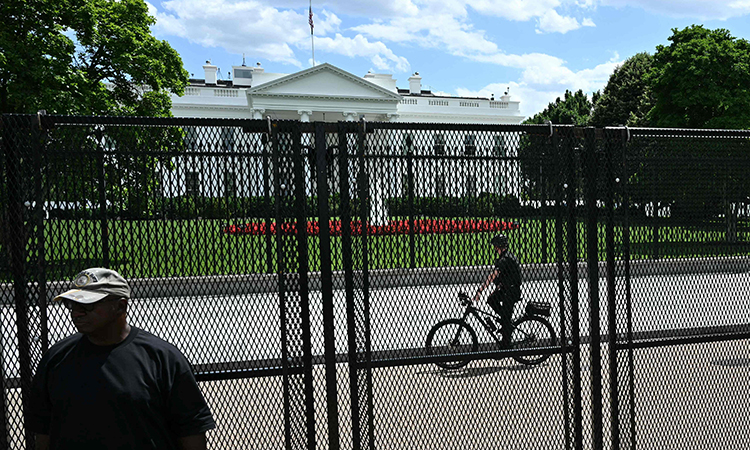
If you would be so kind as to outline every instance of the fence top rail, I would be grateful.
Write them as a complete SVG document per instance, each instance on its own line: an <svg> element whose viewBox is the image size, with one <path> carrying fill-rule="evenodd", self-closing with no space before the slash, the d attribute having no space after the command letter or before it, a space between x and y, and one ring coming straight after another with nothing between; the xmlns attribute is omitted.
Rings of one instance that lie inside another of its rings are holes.
<svg viewBox="0 0 750 450"><path fill-rule="evenodd" d="M434 123L380 122L338 122L334 123L300 122L292 120L283 120L223 118L151 117L139 116L94 116L15 114L3 114L4 121L18 120L30 125L38 120L44 130L66 125L73 126L100 125L154 127L177 127L181 126L212 127L240 127L247 133L269 133L269 124L276 124L276 131L288 131L294 129L304 133L313 133L318 126L322 126L326 132L338 132L355 133L360 131L371 132L375 130L393 130L408 131L412 130L439 131L522 132L527 134L551 136L555 132L565 135L577 131L582 132L587 128L594 129L593 127L577 127L567 124L482 124L460 123L456 124ZM750 130L706 129L623 127L595 128L597 136L621 133L629 139L638 137L651 138L693 138L697 137L712 138L750 138Z"/></svg>
<svg viewBox="0 0 750 450"><path fill-rule="evenodd" d="M88 116L54 115L2 114L4 118L26 120L39 117L43 128L47 129L65 125L78 125L149 126L159 127L178 126L227 127L241 127L247 132L254 132L261 133L269 131L269 121L265 119L256 120L250 119L214 118L156 117L134 116ZM549 135L551 131L550 124L473 124L469 123L447 124L443 123L367 122L364 125L366 131L379 130L407 130L450 131L523 132L528 134ZM301 122L290 120L272 120L271 123L276 124L284 131L292 126L302 132L314 132L316 126L323 126L327 132L357 132L363 127L363 122L341 122L331 123ZM556 129L561 130L574 127L571 125L553 125Z"/></svg>
<svg viewBox="0 0 750 450"><path fill-rule="evenodd" d="M634 128L626 127L607 127L603 130L619 131L629 133L631 138L638 137L653 137L676 138L693 138L697 137L716 138L726 138L730 137L737 138L750 138L750 130L724 129L700 129L678 128L648 128L638 127Z"/></svg>

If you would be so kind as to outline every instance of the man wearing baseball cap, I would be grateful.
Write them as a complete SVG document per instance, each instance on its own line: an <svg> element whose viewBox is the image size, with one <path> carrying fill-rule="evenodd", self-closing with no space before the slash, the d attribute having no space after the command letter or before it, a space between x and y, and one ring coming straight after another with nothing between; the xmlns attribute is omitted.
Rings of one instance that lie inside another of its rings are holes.
<svg viewBox="0 0 750 450"><path fill-rule="evenodd" d="M102 268L91 268L81 272L74 278L74 288L54 298L69 310L73 324L79 332L54 344L42 358L33 381L30 404L31 412L25 425L37 435L37 449L166 449L201 450L206 448L205 431L216 427L213 418L192 373L189 363L176 347L143 330L127 324L127 312L131 291L127 281L115 271Z"/></svg>

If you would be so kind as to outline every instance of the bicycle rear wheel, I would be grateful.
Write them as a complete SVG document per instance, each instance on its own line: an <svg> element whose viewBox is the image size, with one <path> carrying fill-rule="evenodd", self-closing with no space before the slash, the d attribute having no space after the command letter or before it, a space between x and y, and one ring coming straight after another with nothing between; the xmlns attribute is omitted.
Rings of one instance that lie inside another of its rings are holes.
<svg viewBox="0 0 750 450"><path fill-rule="evenodd" d="M545 320L539 317L523 317L514 323L514 329L511 335L511 345L513 349L532 349L549 347L553 347L557 344L556 337L551 325ZM532 355L514 356L513 358L520 363L527 365L534 365L542 363L549 358L550 354L536 354Z"/></svg>
<svg viewBox="0 0 750 450"><path fill-rule="evenodd" d="M438 366L445 369L453 370L461 368L468 364L471 359L470 353L478 351L478 342L475 331L465 322L459 319L449 319L441 322L432 327L427 336L426 345L427 354L445 356L452 355L456 356L456 360L436 362Z"/></svg>

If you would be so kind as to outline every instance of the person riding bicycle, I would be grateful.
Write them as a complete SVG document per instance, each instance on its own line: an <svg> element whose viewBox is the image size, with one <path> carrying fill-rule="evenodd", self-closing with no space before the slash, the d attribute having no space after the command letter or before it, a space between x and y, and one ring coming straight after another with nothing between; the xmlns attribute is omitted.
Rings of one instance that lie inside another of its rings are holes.
<svg viewBox="0 0 750 450"><path fill-rule="evenodd" d="M515 256L508 249L508 237L503 234L498 234L489 241L499 255L494 264L494 269L476 293L473 299L474 302L478 301L482 292L491 284L495 283L495 288L488 298L487 303L498 315L501 319L501 332L503 343L509 343L512 330L512 318L514 307L521 297L521 273L520 266Z"/></svg>

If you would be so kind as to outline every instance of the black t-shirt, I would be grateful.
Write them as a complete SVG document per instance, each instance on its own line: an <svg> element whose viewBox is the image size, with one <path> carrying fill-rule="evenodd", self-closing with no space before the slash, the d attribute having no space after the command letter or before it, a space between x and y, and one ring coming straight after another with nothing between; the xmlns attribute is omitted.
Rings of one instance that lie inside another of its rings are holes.
<svg viewBox="0 0 750 450"><path fill-rule="evenodd" d="M495 284L505 290L511 292L520 291L520 287L522 283L520 266L515 256L511 252L506 250L494 263L494 268L499 274L494 280Z"/></svg>
<svg viewBox="0 0 750 450"><path fill-rule="evenodd" d="M96 346L78 332L52 346L42 359L33 382L31 396L31 413L26 422L27 429L37 433L50 435L51 449L177 449L178 438L201 433L216 427L211 413L200 391L186 359L176 347L143 330L132 327L129 336L122 342L113 346Z"/></svg>

